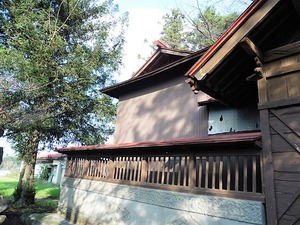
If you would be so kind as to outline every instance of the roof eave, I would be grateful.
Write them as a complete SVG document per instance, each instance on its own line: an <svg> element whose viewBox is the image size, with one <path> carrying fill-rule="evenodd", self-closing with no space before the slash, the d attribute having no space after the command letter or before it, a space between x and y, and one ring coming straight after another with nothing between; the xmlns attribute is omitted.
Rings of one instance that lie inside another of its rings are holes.
<svg viewBox="0 0 300 225"><path fill-rule="evenodd" d="M150 72L146 74L143 74L143 76L138 76L116 84L102 89L99 91L101 92L115 98L119 99L120 95L114 92L118 89L139 81L155 76L167 70L177 66L183 63L195 58L195 57L199 57L207 50L206 48L186 56L181 59L178 60L165 66L158 69Z"/></svg>
<svg viewBox="0 0 300 225"><path fill-rule="evenodd" d="M264 0L256 0L251 4L231 26L206 52L190 69L185 75L191 77L195 77L199 80L203 79L208 73L211 73L211 69L208 69L204 68L206 64L224 45L245 23L264 3L271 2L272 6L277 4L279 0L270 1ZM219 62L215 62L216 66ZM244 36L240 38L241 40Z"/></svg>
<svg viewBox="0 0 300 225"><path fill-rule="evenodd" d="M79 146L59 148L55 150L61 153L67 154L79 152L103 151L125 150L142 149L154 148L167 147L193 146L204 146L213 145L228 144L251 143L255 142L261 138L261 132L253 132L249 133L231 134L219 135L215 135L199 138L194 138L171 140L151 141L147 142L127 143L115 144L99 145Z"/></svg>

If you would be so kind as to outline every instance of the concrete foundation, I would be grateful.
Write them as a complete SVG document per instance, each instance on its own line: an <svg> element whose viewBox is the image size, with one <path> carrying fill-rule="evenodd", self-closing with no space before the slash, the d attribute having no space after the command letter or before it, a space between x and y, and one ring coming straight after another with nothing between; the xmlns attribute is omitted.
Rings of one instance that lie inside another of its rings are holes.
<svg viewBox="0 0 300 225"><path fill-rule="evenodd" d="M141 225L156 225L160 224L165 225L197 225L201 224L218 225L234 225L265 224L264 212L264 208L261 202L234 199L212 196L189 194L137 187L80 179L64 178L60 198L59 209L59 213L65 218L76 224L111 225L115 224L120 225Z"/></svg>

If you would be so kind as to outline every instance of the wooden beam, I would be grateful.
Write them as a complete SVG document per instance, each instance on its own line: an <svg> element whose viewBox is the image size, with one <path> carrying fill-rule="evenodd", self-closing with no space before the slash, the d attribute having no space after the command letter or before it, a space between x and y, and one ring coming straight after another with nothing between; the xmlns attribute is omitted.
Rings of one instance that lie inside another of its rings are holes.
<svg viewBox="0 0 300 225"><path fill-rule="evenodd" d="M253 57L258 57L262 62L263 60L263 55L259 48L247 37L245 37L241 40L240 45L244 50L247 54Z"/></svg>
<svg viewBox="0 0 300 225"><path fill-rule="evenodd" d="M264 57L264 61L267 62L275 60L286 57L291 55L296 54L300 52L300 41L298 41L296 42L282 46L279 47L265 52ZM300 5L300 0L299 3Z"/></svg>
<svg viewBox="0 0 300 225"><path fill-rule="evenodd" d="M300 96L296 96L291 98L271 101L264 102L260 102L258 105L258 109L261 110L271 108L277 108L285 106L287 106L291 107L296 105L300 105Z"/></svg>
<svg viewBox="0 0 300 225"><path fill-rule="evenodd" d="M285 74L294 72L299 71L300 71L300 64L291 64L293 65L289 65L280 67L274 67L273 69L265 70L263 76L268 79L273 78L277 76L280 76Z"/></svg>

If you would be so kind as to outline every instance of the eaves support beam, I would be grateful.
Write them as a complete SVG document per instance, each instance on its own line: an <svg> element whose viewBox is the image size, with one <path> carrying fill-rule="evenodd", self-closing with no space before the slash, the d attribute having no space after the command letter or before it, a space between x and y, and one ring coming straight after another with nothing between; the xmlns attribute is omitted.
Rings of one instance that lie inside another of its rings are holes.
<svg viewBox="0 0 300 225"><path fill-rule="evenodd" d="M241 40L240 45L244 50L247 54L253 57L258 57L262 62L264 59L263 55L261 51L255 44L256 43L253 43L251 39L247 37L245 37Z"/></svg>
<svg viewBox="0 0 300 225"><path fill-rule="evenodd" d="M251 75L246 78L247 81L256 81L262 78L263 78L263 68L264 56L260 49L255 45L250 38L246 37L245 37L241 40L240 45L247 54L254 59L256 66L254 69L254 74Z"/></svg>

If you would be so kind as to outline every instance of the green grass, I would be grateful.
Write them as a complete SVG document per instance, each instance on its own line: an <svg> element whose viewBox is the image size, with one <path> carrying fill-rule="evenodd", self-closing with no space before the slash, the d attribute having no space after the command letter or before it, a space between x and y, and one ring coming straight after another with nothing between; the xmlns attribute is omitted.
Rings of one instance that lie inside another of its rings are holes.
<svg viewBox="0 0 300 225"><path fill-rule="evenodd" d="M60 189L59 185L52 184L42 180L37 179L35 182L36 186L36 199L42 199L47 198L54 199L58 199L60 194ZM17 186L18 181L18 177L14 175L12 176L8 175L6 176L0 177L0 194L4 196L6 198L12 199L14 190Z"/></svg>
<svg viewBox="0 0 300 225"><path fill-rule="evenodd" d="M50 212L56 209L58 204L58 201L60 193L60 189L59 185L52 184L42 180L37 179L35 182L36 188L36 197L35 195L36 201L35 206L31 208L24 209L24 212ZM6 176L1 176L0 179L0 195L3 195L3 197L8 199L13 200L13 193L17 186L18 182L18 176L16 175L8 175ZM20 206L16 205L14 206L17 208Z"/></svg>
<svg viewBox="0 0 300 225"><path fill-rule="evenodd" d="M12 200L13 198L13 193L16 187L18 182L18 178L16 176L12 176L6 175L8 176L1 176L0 179L0 195L2 195L4 197Z"/></svg>
<svg viewBox="0 0 300 225"><path fill-rule="evenodd" d="M41 180L36 180L36 198L39 199L49 198L52 199L59 199L60 192L60 188L59 185L57 185Z"/></svg>

